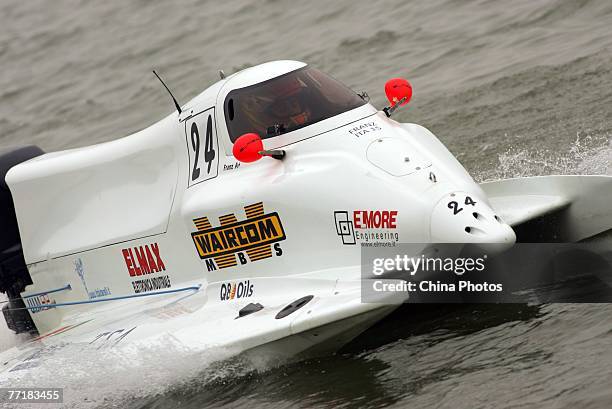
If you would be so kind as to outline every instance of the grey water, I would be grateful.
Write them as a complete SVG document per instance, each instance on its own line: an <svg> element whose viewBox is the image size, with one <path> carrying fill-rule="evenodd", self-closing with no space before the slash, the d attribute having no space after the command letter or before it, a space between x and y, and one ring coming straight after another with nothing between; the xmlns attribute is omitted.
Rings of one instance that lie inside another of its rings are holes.
<svg viewBox="0 0 612 409"><path fill-rule="evenodd" d="M414 96L409 108L396 115L399 121L420 123L434 132L478 180L549 174L612 174L612 3L606 0L453 0L356 2L351 0L301 2L280 0L163 2L159 1L5 0L0 2L0 147L36 144L49 151L89 145L121 137L146 127L169 113L174 108L150 70L158 69L183 103L217 80L219 68L229 74L243 67L277 59L301 59L329 73L358 91L367 91L377 107L385 104L383 85L391 77L404 76L413 83ZM80 382L67 367L59 368L57 380L65 386L68 406L148 408L178 407L291 408L299 407L528 408L612 408L612 306L605 304L404 306L339 353L328 358L266 368L253 368L231 360L218 363L208 356L197 374L179 369L178 360L165 359L115 374L87 373ZM96 383L132 385L115 394L96 395ZM24 341L2 327L0 334L1 348ZM168 376L150 377L155 370Z"/></svg>

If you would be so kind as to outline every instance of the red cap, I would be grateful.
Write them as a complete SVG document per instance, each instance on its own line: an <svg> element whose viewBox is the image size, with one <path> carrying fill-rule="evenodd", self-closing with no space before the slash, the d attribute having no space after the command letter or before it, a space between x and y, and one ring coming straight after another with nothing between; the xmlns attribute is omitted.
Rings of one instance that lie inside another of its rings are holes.
<svg viewBox="0 0 612 409"><path fill-rule="evenodd" d="M259 160L262 156L259 152L263 150L263 143L259 135L255 133L247 133L240 136L234 143L232 151L235 158L241 162L247 163Z"/></svg>
<svg viewBox="0 0 612 409"><path fill-rule="evenodd" d="M407 99L401 104L403 105L407 104L410 100L412 96L412 87L408 80L401 78L394 78L387 81L385 85L385 91L387 98L392 106L395 106L395 104L405 97Z"/></svg>

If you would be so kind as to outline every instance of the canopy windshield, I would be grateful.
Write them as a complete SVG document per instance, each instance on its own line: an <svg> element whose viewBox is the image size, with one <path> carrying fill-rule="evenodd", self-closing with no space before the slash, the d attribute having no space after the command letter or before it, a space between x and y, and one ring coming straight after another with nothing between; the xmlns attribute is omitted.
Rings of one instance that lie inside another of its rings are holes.
<svg viewBox="0 0 612 409"><path fill-rule="evenodd" d="M230 137L233 142L244 133L255 132L263 138L268 138L304 127L353 109L367 103L353 91L336 80L313 68L307 66L264 82L231 91L225 99L225 116Z"/></svg>

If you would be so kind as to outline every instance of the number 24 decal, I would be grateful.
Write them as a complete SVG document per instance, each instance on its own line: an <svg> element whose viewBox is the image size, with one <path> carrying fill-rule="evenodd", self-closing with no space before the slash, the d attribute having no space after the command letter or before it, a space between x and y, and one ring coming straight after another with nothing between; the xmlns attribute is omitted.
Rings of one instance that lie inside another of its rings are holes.
<svg viewBox="0 0 612 409"><path fill-rule="evenodd" d="M189 157L190 161L189 168L189 185L197 183L217 176L217 171L218 157L217 152L218 146L216 136L216 131L214 125L214 111L210 110L195 116L190 125L187 125L187 144L190 152Z"/></svg>
<svg viewBox="0 0 612 409"><path fill-rule="evenodd" d="M457 201L450 201L448 204L448 208L453 210L453 214L456 215L464 209L460 207ZM466 196L464 204L467 206L468 205L474 206L476 203L471 197L467 196Z"/></svg>
<svg viewBox="0 0 612 409"><path fill-rule="evenodd" d="M209 114L207 122L204 156L204 160L208 165L207 170L207 174L210 173L212 164L215 157L215 150L213 144L212 117ZM192 148L195 154L191 180L194 181L198 179L200 175L200 169L198 165L200 149L200 137L198 128L196 122L193 122L191 128L191 140Z"/></svg>

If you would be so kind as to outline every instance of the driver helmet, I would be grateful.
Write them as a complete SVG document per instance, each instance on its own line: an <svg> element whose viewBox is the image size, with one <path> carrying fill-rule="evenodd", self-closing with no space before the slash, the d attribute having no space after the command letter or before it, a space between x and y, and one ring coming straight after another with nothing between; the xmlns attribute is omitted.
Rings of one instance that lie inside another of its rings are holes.
<svg viewBox="0 0 612 409"><path fill-rule="evenodd" d="M278 84L273 91L275 95L274 101L270 104L269 111L271 114L280 120L285 121L288 119L293 123L287 125L303 125L309 121L311 117L311 113L307 106L303 103L304 96L302 91L306 88L306 84L301 79L294 77L290 77Z"/></svg>

